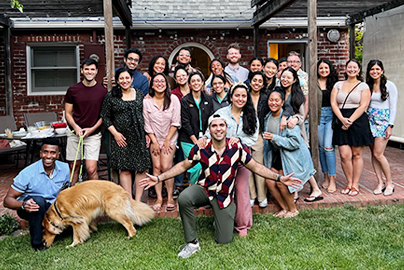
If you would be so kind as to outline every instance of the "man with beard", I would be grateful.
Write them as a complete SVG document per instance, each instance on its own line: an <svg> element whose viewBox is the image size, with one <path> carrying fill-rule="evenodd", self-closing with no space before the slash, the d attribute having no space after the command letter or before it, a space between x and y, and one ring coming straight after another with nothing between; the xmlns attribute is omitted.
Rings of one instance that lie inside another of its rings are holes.
<svg viewBox="0 0 404 270"><path fill-rule="evenodd" d="M241 58L240 47L238 43L233 43L228 46L227 53L227 59L229 60L229 64L225 67L225 71L229 74L236 77L240 82L244 82L248 79L249 71L248 69L243 67L238 64L241 60Z"/></svg>
<svg viewBox="0 0 404 270"><path fill-rule="evenodd" d="M74 130L75 134L68 132L67 138L66 157L72 171L74 158L75 159L80 137L83 136L84 152L84 156L88 177L90 180L98 179L97 166L101 144L101 138L102 136L100 127L102 123L102 119L100 117L100 113L102 102L108 90L97 83L95 79L98 72L98 63L93 59L86 59L82 62L80 71L84 78L82 81L69 87L65 97L65 107L66 119L69 125L70 129ZM80 161L77 161L71 185L75 185L78 180Z"/></svg>
<svg viewBox="0 0 404 270"><path fill-rule="evenodd" d="M178 254L179 258L187 258L196 252L200 250L199 242L196 237L196 219L194 208L209 205L212 207L214 218L215 239L218 244L226 244L232 242L233 236L234 221L236 210L236 206L233 199L234 189L234 183L237 172L238 164L242 164L247 168L256 173L269 180L280 182L288 186L299 187L302 183L299 179L292 177L292 174L285 176L274 173L263 165L256 162L251 156L247 147L240 143L230 143L230 139L226 139L227 131L227 126L226 119L219 114L213 114L208 121L208 128L211 135L211 139L205 148L201 148L196 144L191 150L188 158L167 171L157 176L148 175L149 178L140 180L140 186L147 188L155 185L159 182L164 181L186 171L198 163L202 166L201 174L196 184L189 187L182 192L178 198L179 210L184 230L186 243Z"/></svg>

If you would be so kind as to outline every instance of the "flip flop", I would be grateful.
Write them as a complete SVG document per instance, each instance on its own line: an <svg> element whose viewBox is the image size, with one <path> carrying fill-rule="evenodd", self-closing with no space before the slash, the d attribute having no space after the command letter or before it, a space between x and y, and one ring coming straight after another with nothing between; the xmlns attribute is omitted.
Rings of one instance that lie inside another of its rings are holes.
<svg viewBox="0 0 404 270"><path fill-rule="evenodd" d="M357 196L358 195L360 191L354 187L352 187L348 195L354 197L352 196Z"/></svg>
<svg viewBox="0 0 404 270"><path fill-rule="evenodd" d="M174 211L176 207L175 203L174 201L171 201L167 202L166 210L169 211Z"/></svg>
<svg viewBox="0 0 404 270"><path fill-rule="evenodd" d="M351 187L347 186L342 190L341 189L341 194L347 195L346 194L350 193L351 189Z"/></svg>
<svg viewBox="0 0 404 270"><path fill-rule="evenodd" d="M309 202L313 202L325 199L323 197L319 195L320 196L309 196L309 197L304 199L304 201Z"/></svg>

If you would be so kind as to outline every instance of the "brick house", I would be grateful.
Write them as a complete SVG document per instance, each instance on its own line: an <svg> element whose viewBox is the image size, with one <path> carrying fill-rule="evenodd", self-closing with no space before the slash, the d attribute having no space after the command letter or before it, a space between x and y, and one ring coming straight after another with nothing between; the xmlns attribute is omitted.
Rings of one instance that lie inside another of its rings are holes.
<svg viewBox="0 0 404 270"><path fill-rule="evenodd" d="M24 124L23 114L27 112L56 111L60 119L64 108L64 95L68 86L80 80L79 63L85 58L95 53L100 57L99 82L105 73L104 32L104 24L103 17L83 17L33 18L21 16L12 19L10 46L11 64L12 110L19 128ZM172 64L174 56L183 45L192 48L193 65L199 67L207 76L210 59L219 58L226 62L226 47L233 42L240 43L242 50L242 65L247 66L248 62L254 55L253 32L251 21L254 9L250 7L251 0L227 0L194 0L184 1L164 0L151 1L140 0L131 8L133 24L130 30L131 47L139 48L143 54L143 60L139 67L143 71L147 71L148 63L154 55L161 54L167 57ZM279 58L286 55L289 50L299 50L306 61L307 33L307 21L293 18L273 18L260 26L259 56ZM345 25L345 18L318 18L318 58L329 58L335 65L341 72L345 63L349 56L348 31ZM114 44L115 66L120 66L126 46L125 29L118 18L114 18ZM6 114L5 64L4 28L0 28L0 115ZM338 41L331 42L327 36L331 29L340 35Z"/></svg>

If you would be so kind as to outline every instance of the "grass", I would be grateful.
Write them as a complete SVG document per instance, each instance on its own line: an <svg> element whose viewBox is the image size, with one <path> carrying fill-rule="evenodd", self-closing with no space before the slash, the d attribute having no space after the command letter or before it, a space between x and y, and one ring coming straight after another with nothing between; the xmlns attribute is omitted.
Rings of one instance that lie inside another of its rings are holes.
<svg viewBox="0 0 404 270"><path fill-rule="evenodd" d="M178 248L183 242L182 224L179 218L157 218L147 225L139 229L136 237L130 240L126 239L126 231L121 225L114 222L99 224L99 232L93 234L86 243L69 249L64 248L72 242L71 230L58 237L51 248L42 252L36 252L30 248L29 235L7 238L0 242L0 269L128 269L404 269L404 205L395 205L391 206L372 206L361 208L348 207L301 211L298 217L291 219L278 219L269 214L262 215L254 214L254 224L247 238L240 238L235 234L234 240L231 244L219 245L215 243L211 217L197 217L197 231L202 250L188 259L177 259Z"/></svg>

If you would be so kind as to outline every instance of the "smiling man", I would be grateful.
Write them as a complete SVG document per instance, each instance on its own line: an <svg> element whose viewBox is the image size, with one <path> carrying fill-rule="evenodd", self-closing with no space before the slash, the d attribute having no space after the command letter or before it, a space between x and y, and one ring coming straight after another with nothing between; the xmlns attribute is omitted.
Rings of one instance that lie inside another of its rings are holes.
<svg viewBox="0 0 404 270"><path fill-rule="evenodd" d="M291 177L293 175L282 176L271 171L263 165L256 162L251 156L247 147L239 143L230 144L230 140L226 139L227 131L227 124L225 118L218 114L214 114L209 119L209 131L211 135L211 139L205 148L199 148L197 144L192 148L187 159L178 164L168 171L157 176L147 175L150 177L141 180L140 185L146 189L186 171L198 163L202 165L201 173L197 183L189 187L182 192L178 199L179 209L184 230L186 244L185 244L177 256L181 258L187 258L196 252L200 250L199 242L196 237L196 219L194 208L207 205L211 205L214 215L214 219L215 239L217 243L223 244L230 243L233 238L234 221L236 210L236 206L233 200L234 188L234 183L239 162L252 171L268 179L275 181L280 181L289 186L299 187L301 182L299 179Z"/></svg>
<svg viewBox="0 0 404 270"><path fill-rule="evenodd" d="M66 159L69 161L71 169L73 168L73 162L75 158L80 136L84 137L84 158L86 161L86 167L89 179L93 180L98 179L97 166L101 144L101 138L102 136L100 128L102 121L100 114L102 102L107 92L106 88L97 83L95 79L98 72L98 63L93 59L86 59L82 62L80 71L83 77L82 81L69 87L65 97L65 107L66 119L69 125L70 129L74 130L75 134L68 132L66 155ZM73 186L78 180L80 161L77 161L72 181Z"/></svg>
<svg viewBox="0 0 404 270"><path fill-rule="evenodd" d="M229 61L229 64L225 67L225 71L229 74L237 78L239 82L244 82L248 79L249 71L248 69L243 67L239 64L241 60L241 49L238 43L233 43L228 46L227 52L228 52L226 57Z"/></svg>
<svg viewBox="0 0 404 270"><path fill-rule="evenodd" d="M15 178L4 200L4 206L8 208L16 210L19 217L28 221L29 225L32 247L36 250L43 250L45 247L42 242L42 220L47 210L56 198L61 189L68 186L69 182L69 168L67 164L57 160L60 154L58 138L46 138L43 142L40 152L40 160L23 169Z"/></svg>

